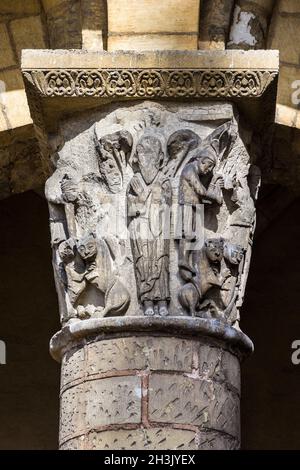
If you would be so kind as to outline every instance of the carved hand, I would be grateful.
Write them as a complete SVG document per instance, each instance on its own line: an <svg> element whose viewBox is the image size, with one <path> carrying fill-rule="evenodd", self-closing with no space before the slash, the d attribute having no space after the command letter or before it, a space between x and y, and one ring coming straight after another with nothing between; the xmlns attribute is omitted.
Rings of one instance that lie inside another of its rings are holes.
<svg viewBox="0 0 300 470"><path fill-rule="evenodd" d="M223 176L218 176L216 180L215 181L215 185L219 187L220 189L224 188L224 180Z"/></svg>

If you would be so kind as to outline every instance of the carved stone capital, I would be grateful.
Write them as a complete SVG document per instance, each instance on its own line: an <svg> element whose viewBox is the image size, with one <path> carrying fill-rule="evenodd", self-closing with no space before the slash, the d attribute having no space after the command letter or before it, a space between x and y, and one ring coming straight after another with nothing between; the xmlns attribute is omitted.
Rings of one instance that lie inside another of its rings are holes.
<svg viewBox="0 0 300 470"><path fill-rule="evenodd" d="M53 264L62 328L51 340L51 355L62 362L60 445L62 449L123 448L192 449L235 449L239 447L240 360L253 349L252 341L240 330L239 323L249 268L256 219L255 205L260 183L260 173L250 153L251 127L276 84L278 57L277 52L186 52L104 53L29 51L23 57L23 72L35 122L42 142L47 132L54 132L52 160L56 168L46 183L46 195L49 205Z"/></svg>
<svg viewBox="0 0 300 470"><path fill-rule="evenodd" d="M57 153L55 171L46 183L46 195L49 202L54 271L60 304L61 321L63 326L89 319L104 319L110 317L189 318L199 318L211 320L205 324L214 330L214 321L239 329L239 311L242 304L248 272L255 221L255 202L260 180L259 170L251 164L251 158L242 139L243 132L236 109L229 103L214 103L190 104L146 101L138 104L111 106L82 117L67 120L60 128L63 143Z"/></svg>

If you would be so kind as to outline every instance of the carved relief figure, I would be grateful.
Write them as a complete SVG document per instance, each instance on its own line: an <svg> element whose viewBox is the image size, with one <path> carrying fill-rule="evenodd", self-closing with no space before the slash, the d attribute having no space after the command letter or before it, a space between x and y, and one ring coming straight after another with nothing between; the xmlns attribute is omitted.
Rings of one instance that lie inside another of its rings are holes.
<svg viewBox="0 0 300 470"><path fill-rule="evenodd" d="M71 238L59 246L59 254L65 269L65 284L67 297L73 309L71 317L87 318L91 316L98 317L111 316L117 314L123 313L127 310L130 300L129 293L113 270L107 245L101 240L97 240L94 234L88 234L76 243ZM104 295L104 306L96 306L84 299L85 306L80 301L90 285L94 286L98 292Z"/></svg>
<svg viewBox="0 0 300 470"><path fill-rule="evenodd" d="M196 152L192 160L185 165L180 176L179 189L179 203L182 209L182 239L179 244L179 253L180 263L186 262L190 252L187 248L187 242L196 240L198 234L196 233L197 227L196 219L197 215L197 205L202 204L210 204L215 203L221 205L223 196L222 189L224 185L224 181L222 176L213 174L217 159L216 154L213 148L208 146L195 151Z"/></svg>
<svg viewBox="0 0 300 470"><path fill-rule="evenodd" d="M255 222L254 200L257 195L258 173L254 168L251 175L250 157L239 134L235 113L231 105L207 104L167 104L145 102L134 105L120 106L116 109L87 126L84 121L81 134L67 125L64 146L60 148L57 169L47 183L47 198L49 202L53 262L63 324L73 318L79 319L117 315L139 315L142 310L144 316L187 315L218 319L238 326L239 315L238 310L242 303L250 261L252 238ZM117 214L122 223L114 225L113 214Z"/></svg>
<svg viewBox="0 0 300 470"><path fill-rule="evenodd" d="M179 271L182 277L187 283L179 290L179 301L186 311L192 316L198 316L201 308L201 304L204 299L204 297L212 287L221 287L222 283L221 267L221 263L224 253L224 239L209 239L206 240L202 249L192 252L189 264L183 263L179 263Z"/></svg>
<svg viewBox="0 0 300 470"><path fill-rule="evenodd" d="M169 213L167 209L171 204L171 186L169 180L160 172L164 159L163 147L160 138L154 134L144 133L137 143L133 164L135 173L128 185L127 196L128 216L130 220L129 225L133 258L137 285L138 297L143 306L145 316L152 316L156 314L163 316L168 315L168 302L170 298L169 283L169 240L165 232L165 228L169 222L167 218Z"/></svg>
<svg viewBox="0 0 300 470"><path fill-rule="evenodd" d="M238 292L240 285L243 265L242 261L243 261L245 252L244 248L239 245L230 243L231 242L226 241L224 245L224 258L223 277L224 279L221 288L220 293L223 305L224 313L224 317L232 319L237 314L232 310L235 310L235 303L237 298Z"/></svg>
<svg viewBox="0 0 300 470"><path fill-rule="evenodd" d="M127 164L132 146L132 137L129 132L123 131L114 133L105 136L100 139L98 148L99 150L99 165L100 173L107 187L112 193L116 193L121 189L123 182L123 169Z"/></svg>

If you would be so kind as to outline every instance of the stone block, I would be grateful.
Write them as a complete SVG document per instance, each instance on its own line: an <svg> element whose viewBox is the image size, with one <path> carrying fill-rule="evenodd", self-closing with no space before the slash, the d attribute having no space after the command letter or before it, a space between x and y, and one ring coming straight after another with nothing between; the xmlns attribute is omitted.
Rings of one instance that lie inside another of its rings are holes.
<svg viewBox="0 0 300 470"><path fill-rule="evenodd" d="M84 431L85 427L86 419L85 420L86 415L85 406L86 402L85 391L85 385L83 384L75 387L72 387L63 393L61 397L60 410L60 442L64 441L67 437Z"/></svg>
<svg viewBox="0 0 300 470"><path fill-rule="evenodd" d="M11 15L15 16L28 15L34 15L40 13L40 5L39 0L25 0L27 1L21 0L1 0L1 5L0 10L2 15Z"/></svg>
<svg viewBox="0 0 300 470"><path fill-rule="evenodd" d="M145 428L129 430L111 430L98 432L92 432L73 439L68 440L60 446L60 450L82 450L86 449L97 450L179 450L234 450L238 448L238 441L230 436L213 431L197 432L184 429L177 429L165 427L161 428L157 427Z"/></svg>
<svg viewBox="0 0 300 470"><path fill-rule="evenodd" d="M21 60L21 53L22 49L41 49L46 48L46 44L44 38L44 33L42 24L41 20L39 16L32 16L30 17L23 18L12 21L10 25L13 37L19 58Z"/></svg>
<svg viewBox="0 0 300 470"><path fill-rule="evenodd" d="M299 0L279 0L278 5L279 12L290 13L299 13L300 11L300 4Z"/></svg>
<svg viewBox="0 0 300 470"><path fill-rule="evenodd" d="M239 448L239 441L231 436L213 431L208 431L204 432L197 433L197 438L198 450L235 450Z"/></svg>
<svg viewBox="0 0 300 470"><path fill-rule="evenodd" d="M149 388L149 419L154 422L158 422L195 425L204 428L217 430L231 435L235 437L239 437L239 400L238 396L233 394L223 385L209 380L195 379L177 375L154 374L150 377Z"/></svg>
<svg viewBox="0 0 300 470"><path fill-rule="evenodd" d="M0 68L5 68L14 65L16 65L16 61L15 59L13 50L10 41L7 28L5 24L0 23Z"/></svg>
<svg viewBox="0 0 300 470"><path fill-rule="evenodd" d="M207 429L212 429L225 433L238 439L240 438L240 402L238 396L232 393L224 386L215 382L212 389L214 393L209 397L208 418L206 422L202 425Z"/></svg>
<svg viewBox="0 0 300 470"><path fill-rule="evenodd" d="M87 419L86 426L93 429L96 426L103 426L112 424L133 423L139 423L141 420L141 378L135 377L115 377L90 381L86 382L85 394Z"/></svg>
<svg viewBox="0 0 300 470"><path fill-rule="evenodd" d="M157 34L150 34L124 35L116 35L108 37L108 51L127 50L132 50L139 51L156 49L154 50L192 50L197 48L198 34L193 34L187 35L183 34L179 35Z"/></svg>
<svg viewBox="0 0 300 470"><path fill-rule="evenodd" d="M92 50L99 50L106 49L107 35L107 5L105 0L82 0L81 3L82 29L82 45L83 49Z"/></svg>
<svg viewBox="0 0 300 470"><path fill-rule="evenodd" d="M62 393L61 402L60 423L61 421L60 438L62 443L68 435L71 437L75 433L80 433L87 429L93 429L99 426L106 426L111 424L136 423L141 422L141 381L139 377L115 377L90 381L71 387Z"/></svg>
<svg viewBox="0 0 300 470"><path fill-rule="evenodd" d="M198 33L199 11L199 0L164 0L163 2L160 0L108 0L108 33L159 33L182 33L187 32L194 33Z"/></svg>
<svg viewBox="0 0 300 470"><path fill-rule="evenodd" d="M286 126L300 128L300 113L295 109L289 106L282 105L277 103L276 108L276 115L275 122L278 124Z"/></svg>
<svg viewBox="0 0 300 470"><path fill-rule="evenodd" d="M77 438L71 439L70 439L66 441L60 445L60 450L84 450L84 445L85 437L84 435Z"/></svg>
<svg viewBox="0 0 300 470"><path fill-rule="evenodd" d="M162 337L128 337L101 341L90 343L86 346L88 353L88 359L86 371L87 375L115 370L120 371L128 369L134 369L143 370L147 369L156 370L160 370L191 371L192 367L193 351L193 342L178 338Z"/></svg>
<svg viewBox="0 0 300 470"><path fill-rule="evenodd" d="M221 369L224 375L225 381L233 387L236 391L236 392L240 394L241 385L240 380L240 362L238 358L234 355L226 351L223 351L221 365Z"/></svg>
<svg viewBox="0 0 300 470"><path fill-rule="evenodd" d="M300 55L299 50L300 34L299 21L299 17L287 16L282 16L278 15L276 21L273 28L271 40L268 45L270 49L278 49L280 52L280 60L284 62L295 64L299 64Z"/></svg>
<svg viewBox="0 0 300 470"><path fill-rule="evenodd" d="M77 379L84 377L85 373L84 348L80 347L81 348L71 350L65 354L62 360L61 373L61 387L63 387L67 384Z"/></svg>
<svg viewBox="0 0 300 470"><path fill-rule="evenodd" d="M166 0L162 2L159 0L133 0L129 2L125 0L108 0L108 50L149 50L153 49L160 50L165 49L176 50L182 50L197 49L199 13L199 0ZM122 11L121 15L118 13Z"/></svg>
<svg viewBox="0 0 300 470"><path fill-rule="evenodd" d="M149 385L149 421L158 422L197 425L201 425L208 421L209 404L213 396L213 386L211 382L207 380L195 380L181 375L161 374L154 374L150 376Z"/></svg>
<svg viewBox="0 0 300 470"><path fill-rule="evenodd" d="M72 2L64 0L43 0L43 3L46 14L49 37L50 47L53 49L67 49L74 48L81 49L82 41L81 7L81 3L80 0L73 0Z"/></svg>
<svg viewBox="0 0 300 470"><path fill-rule="evenodd" d="M109 449L128 450L184 450L193 450L197 449L197 444L195 438L195 432L187 430L174 429L168 428L151 428L149 429L123 430L113 431L106 431L98 433L91 433L84 438L88 441L87 448L94 450L104 449L105 450Z"/></svg>
<svg viewBox="0 0 300 470"><path fill-rule="evenodd" d="M297 96L297 100L300 96L299 91L299 84L296 89L292 87L295 81L300 81L300 67L287 66L283 65L280 69L278 89L277 102L280 104L294 108L298 108L298 105L293 103L293 96Z"/></svg>
<svg viewBox="0 0 300 470"><path fill-rule="evenodd" d="M3 119L0 118L0 131L31 124L32 122L25 92L24 85L20 71L16 69L1 71L0 74L0 82L4 82L6 91L1 93L0 100L2 107Z"/></svg>
<svg viewBox="0 0 300 470"><path fill-rule="evenodd" d="M214 51L144 51L140 53L127 51L106 52L85 51L85 52L73 50L67 51L29 50L23 52L22 59L22 69L46 68L46 70L75 68L82 69L114 68L116 69L127 68L131 69L136 68L179 68L206 69L210 70L215 68L222 69L246 69L253 70L258 69L269 70L277 70L279 66L279 55L278 51L270 50L248 51L238 50Z"/></svg>

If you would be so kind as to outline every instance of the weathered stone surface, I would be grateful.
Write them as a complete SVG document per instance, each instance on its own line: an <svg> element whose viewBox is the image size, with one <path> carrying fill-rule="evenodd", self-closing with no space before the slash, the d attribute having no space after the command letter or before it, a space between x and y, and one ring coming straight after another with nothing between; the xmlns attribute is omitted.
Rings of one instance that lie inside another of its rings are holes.
<svg viewBox="0 0 300 470"><path fill-rule="evenodd" d="M154 374L150 376L149 385L149 417L150 421L167 423L188 424L200 426L207 422L209 418L208 414L210 401L213 395L213 386L211 381L203 380L196 380L181 376L161 374Z"/></svg>
<svg viewBox="0 0 300 470"><path fill-rule="evenodd" d="M4 15L8 15L17 16L34 15L40 13L40 4L39 0L25 0L27 1L21 0L1 0L1 5L0 14Z"/></svg>
<svg viewBox="0 0 300 470"><path fill-rule="evenodd" d="M84 438L88 441L88 448L95 450L96 449L103 449L138 450L145 450L149 449L162 450L193 450L197 449L197 446L195 438L195 432L186 430L163 428L153 428L149 429L145 428L144 429L112 431L106 431L99 433L92 433Z"/></svg>
<svg viewBox="0 0 300 470"><path fill-rule="evenodd" d="M86 371L87 374L92 374L115 370L120 371L128 369L147 370L164 370L191 371L192 367L193 353L193 343L190 341L182 340L178 338L150 337L141 337L129 337L100 341L93 343L87 344L88 364Z"/></svg>
<svg viewBox="0 0 300 470"><path fill-rule="evenodd" d="M6 146L0 146L0 199L7 197L11 195L33 189L38 189L43 185L45 178L40 163L40 151L36 140L30 138L30 130L13 139L9 139ZM4 125L9 125L8 117L4 114ZM1 125L1 112L0 114L0 127Z"/></svg>
<svg viewBox="0 0 300 470"><path fill-rule="evenodd" d="M62 393L61 404L61 423L60 438L63 442L67 436L72 435L84 430L106 425L127 423L139 423L141 420L141 379L138 377L114 377L89 381L81 384L71 387Z"/></svg>
<svg viewBox="0 0 300 470"><path fill-rule="evenodd" d="M240 402L239 398L236 394L229 391L227 387L215 382L213 384L213 395L209 405L208 418L207 422L204 423L204 427L208 429L212 429L224 432L238 439L240 438Z"/></svg>
<svg viewBox="0 0 300 470"><path fill-rule="evenodd" d="M240 444L239 440L234 438L231 436L224 434L220 434L216 432L212 431L208 431L206 432L202 432L198 433L197 438L198 450L235 450L239 449Z"/></svg>
<svg viewBox="0 0 300 470"><path fill-rule="evenodd" d="M24 84L19 69L7 69L0 72L0 84L1 88L0 97L0 109L3 115L3 120L1 124L0 131L4 131L9 129L13 129L18 127L27 125L32 123L26 96L24 88Z"/></svg>
<svg viewBox="0 0 300 470"><path fill-rule="evenodd" d="M184 34L176 35L159 33L161 34L155 34L147 33L149 34L121 35L116 34L108 37L108 51L129 50L134 47L134 50L139 51L152 50L154 43L156 51L163 50L192 50L197 48L198 34Z"/></svg>
<svg viewBox="0 0 300 470"><path fill-rule="evenodd" d="M43 5L45 10L47 23L49 34L49 42L52 49L60 48L61 49L81 49L82 43L81 14L81 2L78 0L73 0L72 2L64 0L43 0Z"/></svg>
<svg viewBox="0 0 300 470"><path fill-rule="evenodd" d="M10 67L8 66L16 65L16 60L14 56L14 54L10 41L7 28L5 24L0 24L0 68Z"/></svg>
<svg viewBox="0 0 300 470"><path fill-rule="evenodd" d="M234 387L234 388L239 394L241 389L240 374L240 362L238 358L234 355L226 351L223 351L221 366L222 371L224 372L225 380L227 383Z"/></svg>
<svg viewBox="0 0 300 470"><path fill-rule="evenodd" d="M202 2L200 20L199 40L198 47L200 49L206 49L225 50L227 40L234 1L232 0L209 0L211 1Z"/></svg>
<svg viewBox="0 0 300 470"><path fill-rule="evenodd" d="M230 32L229 41L227 45L228 48L237 49L263 49L265 46L269 20L273 5L273 0L236 0Z"/></svg>
<svg viewBox="0 0 300 470"><path fill-rule="evenodd" d="M85 364L85 352L84 347L80 347L77 349L73 349L66 353L63 358L62 362L61 375L61 387L63 387L67 384L71 382L84 377L86 373Z"/></svg>
<svg viewBox="0 0 300 470"><path fill-rule="evenodd" d="M207 379L213 379L222 383L224 382L233 387L239 394L240 390L240 366L238 358L232 354L220 348L213 347L208 345L200 345L198 350L199 358L199 374Z"/></svg>
<svg viewBox="0 0 300 470"><path fill-rule="evenodd" d="M278 51L268 51L264 50L256 51L238 51L234 50L218 51L176 51L145 51L139 52L121 51L117 51L109 53L105 52L85 51L68 51L68 54L62 51L32 50L24 50L22 56L22 69L44 69L48 70L55 69L92 69L96 68L105 69L115 69L140 68L144 69L153 68L176 69L181 68L202 69L250 69L277 70L279 65L279 56Z"/></svg>
<svg viewBox="0 0 300 470"><path fill-rule="evenodd" d="M61 396L60 407L60 441L64 441L68 436L71 437L75 434L85 431L86 415L86 405L85 388L85 384L82 384L75 387L72 387L64 392Z"/></svg>
<svg viewBox="0 0 300 470"><path fill-rule="evenodd" d="M134 336L132 337L105 339L87 343L84 348L72 350L64 356L62 365L61 438L62 449L118 449L122 448L143 449L230 449L239 447L239 396L237 392L239 385L239 365L235 356L221 348L211 345L202 339L159 336L150 337ZM102 378L95 376L91 381L90 371L104 374L107 368L106 357L109 364L109 373L117 375ZM133 375L122 376L122 367L128 375L128 362ZM129 431L121 427L128 425L132 427ZM117 426L117 429L107 429L111 426ZM98 369L94 371L96 362ZM174 425L179 429L171 429ZM161 429L159 423L164 423Z"/></svg>
<svg viewBox="0 0 300 470"><path fill-rule="evenodd" d="M184 424L191 424L207 428L215 429L239 438L239 398L227 390L225 386L209 380L178 376L179 375L154 374L150 376L149 387L149 419L154 422L158 422Z"/></svg>
<svg viewBox="0 0 300 470"><path fill-rule="evenodd" d="M10 23L11 30L16 47L19 59L21 59L21 53L22 49L42 49L46 47L43 28L40 16L33 16L15 20Z"/></svg>
<svg viewBox="0 0 300 470"><path fill-rule="evenodd" d="M134 50L161 49L197 49L198 26L199 16L199 0L187 0L183 2L180 0L165 0L163 3L158 0L147 0L142 2L138 0L134 0L129 2L125 0L108 0L108 51L124 49ZM118 14L122 10L122 15Z"/></svg>
<svg viewBox="0 0 300 470"><path fill-rule="evenodd" d="M60 446L60 450L84 450L85 435L84 437L84 435L77 438L70 439L66 441Z"/></svg>
<svg viewBox="0 0 300 470"><path fill-rule="evenodd" d="M146 1L132 0L129 2L126 0L108 0L108 11L109 33L125 32L130 33L177 32L197 32L199 8L199 0L187 0L183 2L180 0L166 0L162 3L158 0L144 0Z"/></svg>
<svg viewBox="0 0 300 470"><path fill-rule="evenodd" d="M269 47L272 49L278 49L283 56L283 61L293 64L299 64L300 54L299 45L300 39L299 17L283 16L279 15L273 28L273 34L271 39L269 42Z"/></svg>
<svg viewBox="0 0 300 470"><path fill-rule="evenodd" d="M82 48L90 50L98 50L107 49L107 2L104 0L82 0L81 3L82 29Z"/></svg>
<svg viewBox="0 0 300 470"><path fill-rule="evenodd" d="M298 0L280 0L278 3L279 12L290 13L299 13L300 11L300 4Z"/></svg>
<svg viewBox="0 0 300 470"><path fill-rule="evenodd" d="M234 450L238 448L239 442L230 436L209 431L205 432L199 432L163 427L165 428L149 428L126 430L121 429L117 431L112 430L99 432L100 433L92 432L75 439L71 439L67 441L61 446L61 450L82 450L86 449L99 450L180 450Z"/></svg>
<svg viewBox="0 0 300 470"><path fill-rule="evenodd" d="M288 106L292 108L297 109L297 102L293 102L293 96L296 96L297 100L299 97L299 86L293 87L292 85L300 79L300 70L297 66L287 65L282 65L280 70L279 83L278 96L278 100L280 104Z"/></svg>
<svg viewBox="0 0 300 470"><path fill-rule="evenodd" d="M86 424L90 429L99 426L114 424L131 423L139 423L141 420L141 398L142 394L141 387L141 379L138 377L114 377L103 379L90 381L86 382L86 387L85 392L87 420Z"/></svg>

